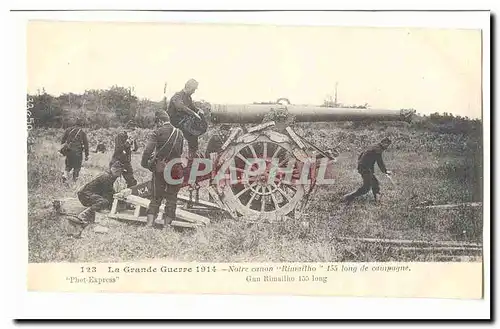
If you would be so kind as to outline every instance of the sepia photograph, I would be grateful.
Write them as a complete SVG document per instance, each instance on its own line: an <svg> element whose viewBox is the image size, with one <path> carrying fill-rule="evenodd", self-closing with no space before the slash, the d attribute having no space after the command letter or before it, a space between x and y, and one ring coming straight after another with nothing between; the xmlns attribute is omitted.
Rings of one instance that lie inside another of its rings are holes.
<svg viewBox="0 0 500 329"><path fill-rule="evenodd" d="M161 260L180 262L255 263L298 262L481 262L483 254L483 172L482 31L477 29L307 26L130 22L48 21L31 20L26 27L27 91L27 166L29 263L127 262Z"/></svg>

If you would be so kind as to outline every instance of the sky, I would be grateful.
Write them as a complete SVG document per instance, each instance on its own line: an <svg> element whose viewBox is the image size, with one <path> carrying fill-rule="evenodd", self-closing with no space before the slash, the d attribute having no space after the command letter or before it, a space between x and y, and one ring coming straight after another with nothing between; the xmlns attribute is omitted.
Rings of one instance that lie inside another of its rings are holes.
<svg viewBox="0 0 500 329"><path fill-rule="evenodd" d="M194 78L199 81L199 88L192 97L214 103L243 104L264 101L273 101L285 96L294 104L321 104L329 95L333 96L336 82L338 101L345 104L367 104L371 107L391 109L412 108L423 114L443 112L474 118L481 118L481 30L405 28L327 27L310 26L304 27L204 24L57 22L29 22L27 30L27 67L28 93L43 88L53 96L68 92L81 93L87 89L104 89L114 85L133 87L137 97L162 100L164 83L167 83L167 97L182 89L187 79Z"/></svg>

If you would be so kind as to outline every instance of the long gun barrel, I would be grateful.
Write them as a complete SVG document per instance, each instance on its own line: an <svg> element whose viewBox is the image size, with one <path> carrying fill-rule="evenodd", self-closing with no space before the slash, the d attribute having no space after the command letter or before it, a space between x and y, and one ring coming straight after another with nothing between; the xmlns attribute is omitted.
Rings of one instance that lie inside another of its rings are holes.
<svg viewBox="0 0 500 329"><path fill-rule="evenodd" d="M293 116L296 122L324 122L347 121L362 121L366 120L385 121L403 121L410 122L414 111L410 110L367 109L327 107L300 105L262 104L246 104L236 105L231 104L227 105L214 105L211 110L211 120L215 123L241 123L245 124L256 123L261 123L265 115L272 111L284 111L289 115Z"/></svg>

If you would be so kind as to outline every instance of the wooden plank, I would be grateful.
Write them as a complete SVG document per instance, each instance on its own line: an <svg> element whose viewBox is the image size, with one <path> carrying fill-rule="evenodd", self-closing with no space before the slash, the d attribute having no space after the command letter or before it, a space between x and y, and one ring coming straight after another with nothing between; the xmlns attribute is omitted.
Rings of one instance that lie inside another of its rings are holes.
<svg viewBox="0 0 500 329"><path fill-rule="evenodd" d="M132 214L126 213L118 213L114 214L109 214L108 217L110 218L127 220L132 221L146 222L147 220L148 219L144 216L141 216L137 217Z"/></svg>
<svg viewBox="0 0 500 329"><path fill-rule="evenodd" d="M118 202L119 200L115 198L113 201L112 207L110 213L111 214L115 214L117 210Z"/></svg>
<svg viewBox="0 0 500 329"><path fill-rule="evenodd" d="M271 126L275 126L276 125L275 121L268 121L268 122L260 124L256 126L252 127L248 129L247 128L247 133L252 133L258 131L260 131Z"/></svg>
<svg viewBox="0 0 500 329"><path fill-rule="evenodd" d="M197 202L193 200L192 203L202 205L206 207L215 209L220 210L222 210L222 208L218 205L214 203L208 201L202 200L200 200ZM189 202L189 196L184 195L182 194L178 194L178 199L182 200L183 201Z"/></svg>
<svg viewBox="0 0 500 329"><path fill-rule="evenodd" d="M448 209L460 207L480 207L482 206L482 202L473 202L469 203L451 204L442 205L438 205L420 206L414 208L416 209Z"/></svg>
<svg viewBox="0 0 500 329"><path fill-rule="evenodd" d="M150 201L148 199L142 198L136 195L130 195L125 198L125 201L140 205L144 207L145 208L149 207L149 203ZM198 202L193 201L193 204L199 204L203 206L220 210L221 209L223 209L218 205L214 203L207 201L203 200L199 200ZM185 201L189 201L189 196L180 194L177 196L179 200Z"/></svg>
<svg viewBox="0 0 500 329"><path fill-rule="evenodd" d="M221 148L221 151L224 151L237 136L242 130L241 128L235 128L231 133L227 140L224 143Z"/></svg>
<svg viewBox="0 0 500 329"><path fill-rule="evenodd" d="M173 226L183 227L190 228L196 228L201 226L201 225L194 223L188 223L180 221L173 220L171 224Z"/></svg>
<svg viewBox="0 0 500 329"><path fill-rule="evenodd" d="M291 127L286 127L286 131L287 131L289 135L294 141L300 149L304 149L305 147L305 145L299 136L295 133Z"/></svg>
<svg viewBox="0 0 500 329"><path fill-rule="evenodd" d="M448 241L433 241L411 240L386 239L370 238L344 237L335 237L331 240L338 239L336 240L353 241L365 242L374 243L382 243L402 245L418 244L430 246L447 246L468 247L473 247L482 248L482 245L475 243L462 242Z"/></svg>
<svg viewBox="0 0 500 329"><path fill-rule="evenodd" d="M207 192L211 195L214 200L219 208L225 210L227 210L224 208L226 208L224 204L220 201L219 197L215 190L213 186L208 186L207 188Z"/></svg>
<svg viewBox="0 0 500 329"><path fill-rule="evenodd" d="M137 205L136 206L134 213L134 216L139 217L140 213L142 207Z"/></svg>
<svg viewBox="0 0 500 329"><path fill-rule="evenodd" d="M192 213L177 207L176 210L176 217L186 221L193 222L200 222L206 225L210 224L210 220L206 217ZM137 206L141 206L145 208L149 207L150 200L146 199L134 195L130 195L126 198L126 202L129 202ZM164 212L164 205L160 205L160 216L162 216Z"/></svg>
<svg viewBox="0 0 500 329"><path fill-rule="evenodd" d="M139 190L146 188L152 182L150 181L145 181L147 182L140 183L136 185L129 188L126 188L115 194L116 195L120 197L126 197L131 194L134 193L138 193L138 189Z"/></svg>
<svg viewBox="0 0 500 329"><path fill-rule="evenodd" d="M472 247L456 247L454 246L444 247L438 246L440 247L397 247L398 250L413 251L431 251L429 252L436 251L465 251L469 252L474 251L478 251L478 252L482 251L482 248Z"/></svg>
<svg viewBox="0 0 500 329"><path fill-rule="evenodd" d="M136 205L139 205L146 208L149 207L150 200L134 195L130 195L125 198L125 201L132 203Z"/></svg>
<svg viewBox="0 0 500 329"><path fill-rule="evenodd" d="M123 220L138 222L146 223L147 222L147 218L146 216L142 216L136 217L133 215L125 213L118 213L120 214L115 214L108 217ZM193 228L201 227L202 225L195 222L195 223L186 222L174 220L170 225L182 227ZM159 216L155 219L155 223L161 224L165 224L164 223L163 219Z"/></svg>
<svg viewBox="0 0 500 329"><path fill-rule="evenodd" d="M210 220L206 217L196 214L189 212L179 208L177 208L176 211L176 217L187 221L197 223L195 222L200 222L206 225L210 224Z"/></svg>

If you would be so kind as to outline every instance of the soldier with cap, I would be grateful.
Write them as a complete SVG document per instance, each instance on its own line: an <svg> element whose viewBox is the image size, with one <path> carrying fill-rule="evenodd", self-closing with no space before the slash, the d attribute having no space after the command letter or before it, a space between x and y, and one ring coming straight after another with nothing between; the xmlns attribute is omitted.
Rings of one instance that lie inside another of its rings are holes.
<svg viewBox="0 0 500 329"><path fill-rule="evenodd" d="M113 185L117 178L122 174L123 168L123 164L119 161L115 161L106 171L93 179L80 189L77 194L79 200L83 206L88 207L80 213L77 217L81 224L88 224L95 220L95 212L103 210L110 209L113 201L114 189Z"/></svg>
<svg viewBox="0 0 500 329"><path fill-rule="evenodd" d="M217 131L214 132L214 133L208 141L205 153L205 158L209 158L211 153L217 153L221 151L223 145L228 138L230 134L230 130L231 126L227 124L222 124Z"/></svg>
<svg viewBox="0 0 500 329"><path fill-rule="evenodd" d="M197 155L198 149L198 136L206 132L207 125L202 111L195 106L191 97L198 87L198 81L191 79L186 82L184 89L174 94L170 100L167 111L172 125L181 130L188 143L189 151L188 157L191 159Z"/></svg>
<svg viewBox="0 0 500 329"><path fill-rule="evenodd" d="M134 121L131 120L126 123L125 129L118 134L115 139L115 146L110 165L117 161L121 162L124 169L122 175L126 182L128 188L137 185L137 181L134 176L132 167L131 163L131 159L132 147L134 146L134 151L136 150L137 146L134 142L131 135L135 129L136 125Z"/></svg>
<svg viewBox="0 0 500 329"><path fill-rule="evenodd" d="M159 126L148 136L147 144L144 149L141 162L141 166L152 172L152 197L147 212L147 226L152 227L155 219L157 217L161 203L165 198L164 228L167 228L172 221L176 219L176 212L177 196L181 186L165 178L170 177L175 180L184 177L182 164L177 163L172 166L165 172L166 165L171 160L181 158L183 151L184 142L182 132L170 123L168 114L163 110L158 110L155 115Z"/></svg>
<svg viewBox="0 0 500 329"><path fill-rule="evenodd" d="M358 165L357 169L363 180L363 185L355 191L344 196L344 201L348 203L352 202L357 197L368 193L371 188L375 201L377 201L377 196L380 192L379 182L374 174L374 166L376 162L383 173L387 175L392 173L386 169L382 156L383 151L387 149L391 144L391 140L388 138L384 138L378 143L369 147L360 154L358 158Z"/></svg>
<svg viewBox="0 0 500 329"><path fill-rule="evenodd" d="M64 145L59 152L66 157L65 162L65 173L62 179L65 181L69 179L71 170L73 170L73 182L78 179L82 164L83 157L83 153L85 153L85 161L88 161L89 151L88 138L82 127L82 120L77 118L75 125L66 129L62 138L61 144Z"/></svg>

